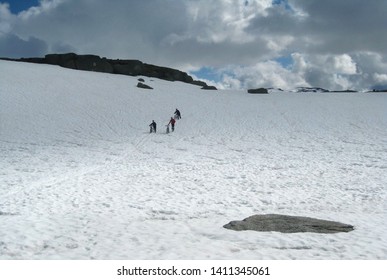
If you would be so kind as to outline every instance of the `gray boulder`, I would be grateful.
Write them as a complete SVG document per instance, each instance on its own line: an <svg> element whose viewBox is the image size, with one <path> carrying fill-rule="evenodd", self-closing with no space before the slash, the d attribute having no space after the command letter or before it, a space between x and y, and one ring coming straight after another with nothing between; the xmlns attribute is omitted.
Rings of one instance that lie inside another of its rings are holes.
<svg viewBox="0 0 387 280"><path fill-rule="evenodd" d="M223 226L224 228L239 231L247 230L260 231L275 231L285 233L310 232L319 233L328 233L349 232L354 230L354 226L337 222L306 217L271 214L266 215L253 215L241 221L233 221Z"/></svg>

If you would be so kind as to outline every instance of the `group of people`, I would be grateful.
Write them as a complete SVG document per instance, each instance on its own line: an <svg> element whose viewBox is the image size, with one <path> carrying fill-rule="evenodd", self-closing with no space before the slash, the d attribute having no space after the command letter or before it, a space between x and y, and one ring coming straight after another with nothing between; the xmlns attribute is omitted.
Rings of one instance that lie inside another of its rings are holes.
<svg viewBox="0 0 387 280"><path fill-rule="evenodd" d="M169 125L171 125L172 132L174 131L174 127L175 127L176 120L181 119L181 114L179 110L177 108L174 113L174 117L172 117L167 125L167 133L169 133ZM157 125L155 121L153 119L152 122L149 126L150 128L150 133L156 133L157 127Z"/></svg>

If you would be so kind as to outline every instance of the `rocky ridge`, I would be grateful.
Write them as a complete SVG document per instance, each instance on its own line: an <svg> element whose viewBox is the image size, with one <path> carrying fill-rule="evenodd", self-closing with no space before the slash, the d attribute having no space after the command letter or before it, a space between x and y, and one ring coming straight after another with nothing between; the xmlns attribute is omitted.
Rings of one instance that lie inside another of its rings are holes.
<svg viewBox="0 0 387 280"><path fill-rule="evenodd" d="M91 71L115 74L119 74L133 76L143 76L157 78L170 81L179 81L200 86L204 89L212 89L216 90L216 87L208 86L205 82L196 80L186 73L182 71L171 68L165 67L144 63L139 60L127 60L102 58L96 55L80 55L73 53L67 53L63 54L49 54L42 58L22 58L18 59L0 58L4 60L56 65L66 68L78 70Z"/></svg>

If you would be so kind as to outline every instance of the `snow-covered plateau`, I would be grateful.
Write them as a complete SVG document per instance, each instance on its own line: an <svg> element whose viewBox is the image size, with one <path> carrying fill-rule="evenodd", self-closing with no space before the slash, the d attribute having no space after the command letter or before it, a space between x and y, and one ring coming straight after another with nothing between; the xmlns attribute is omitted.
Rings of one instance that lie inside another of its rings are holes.
<svg viewBox="0 0 387 280"><path fill-rule="evenodd" d="M56 66L0 61L0 259L97 259L186 260L264 259L268 260L315 259L387 259L387 198L387 95L383 93L304 93L274 92L264 95L251 95L244 91L219 90L207 91L193 85L142 77L153 90L136 88L137 77L71 70ZM353 225L356 229L350 232L331 234L234 231L223 228L229 221L242 219L255 214L285 214L331 220ZM182 112L182 119L177 121L174 133L165 134L165 127L176 108ZM154 118L158 126L157 134L150 134L148 126Z"/></svg>

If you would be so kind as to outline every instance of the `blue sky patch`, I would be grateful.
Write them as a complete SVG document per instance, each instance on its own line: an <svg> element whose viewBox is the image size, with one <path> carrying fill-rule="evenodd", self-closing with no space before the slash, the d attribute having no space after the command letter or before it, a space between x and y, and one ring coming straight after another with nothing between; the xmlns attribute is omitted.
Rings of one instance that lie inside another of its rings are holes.
<svg viewBox="0 0 387 280"><path fill-rule="evenodd" d="M216 82L219 82L221 78L221 76L217 70L211 67L203 67L196 71L190 71L190 74L195 75L196 77L200 79L204 79Z"/></svg>
<svg viewBox="0 0 387 280"><path fill-rule="evenodd" d="M292 9L287 0L273 0L272 3L274 5L282 5L284 6L286 10L292 10Z"/></svg>
<svg viewBox="0 0 387 280"><path fill-rule="evenodd" d="M2 1L2 3L8 3L10 6L10 10L13 14L17 14L22 11L27 10L31 7L35 6L39 6L39 0L4 0L6 1Z"/></svg>
<svg viewBox="0 0 387 280"><path fill-rule="evenodd" d="M274 60L279 63L285 68L288 68L292 66L293 64L293 59L291 55L286 55L288 56L282 56L275 59Z"/></svg>

